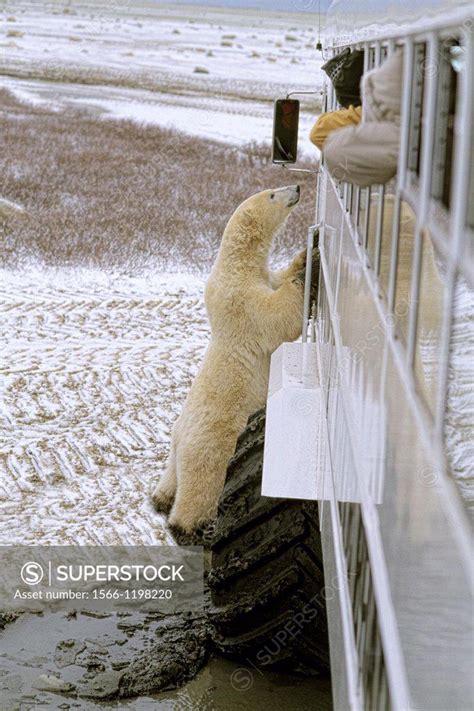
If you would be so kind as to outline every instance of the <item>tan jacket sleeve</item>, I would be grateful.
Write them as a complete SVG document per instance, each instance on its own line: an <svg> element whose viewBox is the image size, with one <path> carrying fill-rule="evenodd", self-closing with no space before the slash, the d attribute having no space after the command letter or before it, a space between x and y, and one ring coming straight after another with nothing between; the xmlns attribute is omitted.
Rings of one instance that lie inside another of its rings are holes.
<svg viewBox="0 0 474 711"><path fill-rule="evenodd" d="M377 184L383 184L392 178L397 170L399 138L399 127L391 121L362 123L355 127L349 127L337 130L331 133L324 146L323 154L328 170L336 180L346 181L362 187Z"/></svg>
<svg viewBox="0 0 474 711"><path fill-rule="evenodd" d="M352 125L356 125L360 122L362 113L362 107L353 107L352 105L347 109L323 113L317 120L310 132L310 139L313 144L322 149L327 138L330 133L337 129Z"/></svg>

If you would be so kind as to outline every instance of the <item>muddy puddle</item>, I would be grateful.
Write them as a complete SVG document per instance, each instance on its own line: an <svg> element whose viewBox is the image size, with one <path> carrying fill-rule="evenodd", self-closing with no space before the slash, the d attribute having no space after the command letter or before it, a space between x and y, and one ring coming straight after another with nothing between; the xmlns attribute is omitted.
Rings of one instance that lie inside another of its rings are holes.
<svg viewBox="0 0 474 711"><path fill-rule="evenodd" d="M306 678L289 674L263 673L250 666L239 665L223 658L212 658L197 677L180 690L159 695L152 701L156 705L130 706L128 708L150 709L154 708L180 710L189 709L193 711L264 711L268 709L275 711L328 711L332 709L330 680L324 679ZM142 704L141 699L134 702Z"/></svg>
<svg viewBox="0 0 474 711"><path fill-rule="evenodd" d="M148 710L153 709L211 711L270 708L274 711L294 709L314 709L325 711L332 708L329 680L286 674L264 673L254 667L200 654L199 621L174 618L136 613L103 617L84 614L49 613L42 615L25 614L0 632L0 711L28 711L32 709L85 709L92 711L111 708ZM164 657L171 672L194 677L177 689L154 693L153 687ZM111 695L123 693L123 681L128 673L128 686L136 681L141 695L137 698L110 700ZM161 647L155 645L160 636L164 642ZM161 633L166 627L167 638ZM146 693L147 683L151 691Z"/></svg>

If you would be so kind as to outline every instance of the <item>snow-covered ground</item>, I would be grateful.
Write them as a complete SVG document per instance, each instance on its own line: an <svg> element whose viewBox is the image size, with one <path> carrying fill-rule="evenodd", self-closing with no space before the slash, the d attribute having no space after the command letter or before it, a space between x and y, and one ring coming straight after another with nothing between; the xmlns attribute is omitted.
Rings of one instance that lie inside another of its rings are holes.
<svg viewBox="0 0 474 711"><path fill-rule="evenodd" d="M7 4L0 36L2 84L23 100L61 108L70 105L88 107L111 116L170 126L194 135L237 144L251 140L270 141L273 99L293 90L318 92L321 88L321 58L315 47L317 36L316 19L310 15L203 8L147 2L121 3L102 0L93 3L81 2L33 3L21 1ZM306 136L319 107L320 93L302 99L300 151L316 155Z"/></svg>
<svg viewBox="0 0 474 711"><path fill-rule="evenodd" d="M28 257L31 266L20 271L0 269L0 328L6 337L0 349L0 544L156 544L172 542L163 517L152 510L148 492L160 476L167 454L171 430L210 336L203 301L204 279L191 273L173 251L173 240L162 232L155 237L170 245L169 274L151 266L146 274L133 271L133 245L145 252L154 226L136 217L132 226L110 217L128 256L114 273L61 266L42 268L31 259L38 236L60 241L74 261L75 251L65 237L70 226L67 207L88 204L73 188L60 199L45 200L51 182L71 175L71 164L99 147L73 127L56 121L45 133L36 109L22 111L7 101L0 108L7 130L21 143L17 128L28 112L26 131L35 138L20 161L17 149L3 156L7 167L0 185L0 230L5 248L12 250L8 223L20 214L34 226ZM65 109L78 108L104 119L124 119L170 127L194 137L213 139L233 146L270 140L274 99L293 89L318 91L320 58L315 50L315 20L308 15L229 11L124 0L5 0L0 5L0 85L23 103L47 108L62 116ZM87 653L96 639L106 646L91 671L87 661L78 660L77 674L92 679L113 646L124 664L133 661L136 650L149 649L156 632L145 622L125 636L116 620L46 614L40 617L25 616L2 632L0 708L104 708L241 708L241 692L230 685L235 670L231 662L214 661L186 688L156 698L98 704L36 689L40 673L64 678L73 670L57 664L57 647L69 647L74 636ZM258 707L273 703L282 708L295 701L301 708L315 702L322 708L331 707L328 684L286 682L280 674L275 685L260 673L246 692L245 704ZM303 101L301 116L302 151L319 156L309 145L306 136L320 105L319 94ZM87 245L112 240L114 232L100 229L109 216L101 213L86 231ZM205 227L192 236L192 249L211 254L215 248ZM62 153L48 148L62 130L70 143ZM46 154L52 169L47 180L33 154ZM35 223L38 205L58 219ZM30 154L41 180L32 183L29 171ZM101 184L104 163L89 177ZM133 127L142 142L146 131ZM120 142L117 161L127 149ZM168 164L165 168L173 181L176 176ZM224 186L234 196L235 184ZM134 192L123 190L124 201Z"/></svg>
<svg viewBox="0 0 474 711"><path fill-rule="evenodd" d="M79 544L155 543L169 539L162 520L150 507L148 493L166 458L170 430L205 348L209 333L202 300L203 280L181 271L177 263L175 275L152 274L138 278L85 270L32 268L26 272L3 271L0 278L1 328L8 338L1 362L0 543ZM78 106L106 119L128 119L175 128L183 132L232 144L270 140L274 99L292 90L320 90L320 58L315 49L317 21L311 15L199 8L149 2L13 0L0 6L0 84L21 101L58 111ZM301 150L308 152L308 130L317 112L320 94L303 99L301 118Z"/></svg>
<svg viewBox="0 0 474 711"><path fill-rule="evenodd" d="M163 519L151 509L148 492L152 483L158 479L166 455L172 421L177 414L206 345L208 329L202 302L203 281L190 275L154 275L139 278L109 275L92 271L56 270L21 273L1 272L0 301L2 331L9 336L0 360L2 432L0 442L0 544L157 544L169 539L162 529Z"/></svg>
<svg viewBox="0 0 474 711"><path fill-rule="evenodd" d="M108 118L129 119L145 124L152 124L174 128L181 132L196 136L234 145L256 141L260 143L267 142L271 133L273 108L269 103L255 100L249 101L231 97L214 98L204 95L177 95L143 89L130 89L121 87L67 83L52 83L44 80L16 79L4 77L1 85L12 92L17 99L36 105L53 107L59 111L65 107L83 106ZM313 114L303 111L300 118L299 156L319 156L317 149L309 143L308 135L314 120Z"/></svg>

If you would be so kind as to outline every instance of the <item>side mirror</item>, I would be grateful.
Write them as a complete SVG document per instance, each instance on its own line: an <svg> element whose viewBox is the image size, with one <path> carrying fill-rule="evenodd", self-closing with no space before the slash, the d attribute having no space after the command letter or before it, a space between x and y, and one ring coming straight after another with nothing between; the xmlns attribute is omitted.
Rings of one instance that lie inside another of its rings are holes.
<svg viewBox="0 0 474 711"><path fill-rule="evenodd" d="M283 164L295 163L297 158L297 151L300 101L293 99L280 99L275 101L274 108L273 136L272 141L272 163Z"/></svg>

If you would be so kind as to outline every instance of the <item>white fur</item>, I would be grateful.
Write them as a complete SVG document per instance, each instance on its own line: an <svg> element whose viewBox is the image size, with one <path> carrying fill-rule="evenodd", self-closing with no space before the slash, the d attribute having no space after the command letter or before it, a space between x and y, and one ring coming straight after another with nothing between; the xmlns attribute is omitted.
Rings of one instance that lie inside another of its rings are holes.
<svg viewBox="0 0 474 711"><path fill-rule="evenodd" d="M247 200L236 210L226 227L217 258L206 286L205 300L211 327L211 340L201 368L193 383L180 416L174 425L169 459L166 471L152 495L156 508L167 509L173 504L168 523L189 532L216 516L219 498L223 488L228 461L232 457L239 433L245 428L249 415L265 404L271 354L282 342L295 340L301 333L301 321L303 302L304 253L299 254L287 269L281 272L269 272L267 262L273 236L291 211L298 194L295 187L260 192Z"/></svg>

